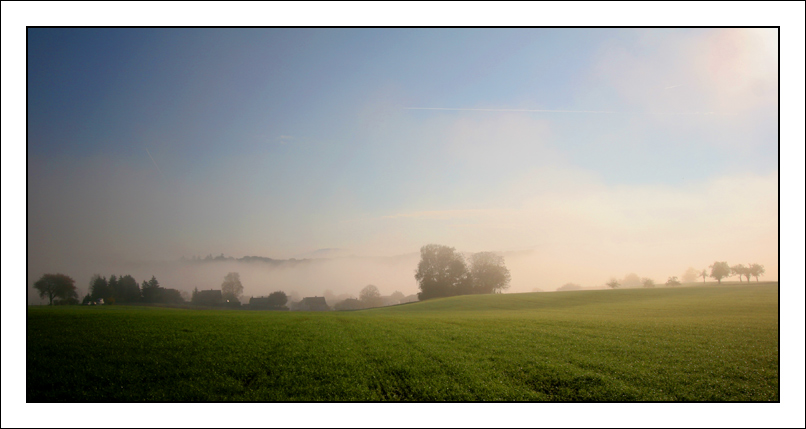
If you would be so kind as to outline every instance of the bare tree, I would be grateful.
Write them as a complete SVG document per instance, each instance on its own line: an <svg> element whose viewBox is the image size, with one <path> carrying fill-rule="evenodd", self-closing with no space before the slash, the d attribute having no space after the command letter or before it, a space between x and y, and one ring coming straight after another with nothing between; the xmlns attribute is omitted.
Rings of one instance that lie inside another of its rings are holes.
<svg viewBox="0 0 806 429"><path fill-rule="evenodd" d="M612 278L605 284L612 289L618 288L620 285L617 279L616 278Z"/></svg>

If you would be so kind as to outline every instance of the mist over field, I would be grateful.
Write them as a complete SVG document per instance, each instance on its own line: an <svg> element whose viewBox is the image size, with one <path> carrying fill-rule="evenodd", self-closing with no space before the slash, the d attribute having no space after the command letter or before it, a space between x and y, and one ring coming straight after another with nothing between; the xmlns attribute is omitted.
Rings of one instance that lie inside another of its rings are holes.
<svg viewBox="0 0 806 429"><path fill-rule="evenodd" d="M296 297L321 296L327 291L335 295L347 294L357 297L360 290L368 284L376 285L383 296L399 291L408 296L420 291L413 275L421 256L418 252L389 257L337 256L333 257L247 262L234 259L204 261L191 259L141 262L94 262L83 265L78 262L64 261L62 272L68 272L74 278L80 297L89 292L89 280L95 273L103 276L131 274L139 283L155 276L163 287L174 288L189 294L195 289L220 289L226 273L237 272L244 288L242 301L247 302L250 296L264 296L279 290ZM609 258L595 257L597 250L591 249L575 251L566 245L567 255L535 249L503 252L498 252L504 259L512 277L511 285L504 293L552 292L566 283L578 284L584 289L604 289L606 281L611 277L621 278L630 273L662 283L672 276L682 278L687 265L670 261L657 261L653 255L635 255L627 261L622 260L622 254ZM41 267L29 267L29 280L33 283L40 275ZM42 301L32 288L29 294L29 304L38 304ZM762 280L773 278L778 274L768 269ZM707 254L701 254L703 269L708 265ZM741 261L742 252L738 251L732 260ZM574 261L578 258L583 262L565 262L564 258ZM317 255L335 252L312 252ZM680 252L685 255L698 252Z"/></svg>

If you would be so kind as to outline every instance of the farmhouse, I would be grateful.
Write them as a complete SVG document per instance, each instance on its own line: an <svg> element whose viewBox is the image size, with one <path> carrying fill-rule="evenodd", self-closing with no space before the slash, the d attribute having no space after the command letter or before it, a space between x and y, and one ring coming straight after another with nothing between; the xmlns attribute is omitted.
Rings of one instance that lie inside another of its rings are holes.
<svg viewBox="0 0 806 429"><path fill-rule="evenodd" d="M268 297L252 297L249 301L249 309L267 309L272 306Z"/></svg>
<svg viewBox="0 0 806 429"><path fill-rule="evenodd" d="M223 298L221 290L203 290L196 292L193 302L199 305L205 305L210 306L221 305L223 302Z"/></svg>
<svg viewBox="0 0 806 429"><path fill-rule="evenodd" d="M329 311L330 307L328 306L324 297L306 297L298 304L297 309L303 311Z"/></svg>

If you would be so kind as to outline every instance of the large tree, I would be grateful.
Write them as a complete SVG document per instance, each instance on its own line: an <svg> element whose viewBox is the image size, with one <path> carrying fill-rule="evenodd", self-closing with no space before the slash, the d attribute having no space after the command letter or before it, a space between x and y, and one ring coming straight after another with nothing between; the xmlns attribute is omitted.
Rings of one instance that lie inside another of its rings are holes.
<svg viewBox="0 0 806 429"><path fill-rule="evenodd" d="M765 274L765 270L764 266L759 264L754 263L749 266L748 271L748 283L749 281L749 275L751 275L756 278L758 284L758 280L759 276L761 276Z"/></svg>
<svg viewBox="0 0 806 429"><path fill-rule="evenodd" d="M420 248L421 258L414 276L419 285L420 290L418 297L420 301L433 298L452 296L470 292L472 288L472 279L464 259L460 253L456 252L454 248L442 245L428 244Z"/></svg>
<svg viewBox="0 0 806 429"><path fill-rule="evenodd" d="M40 298L48 297L49 301L49 305L53 305L54 298L60 301L71 302L74 298L77 302L78 298L74 280L68 276L63 274L44 274L41 278L34 283L34 287L39 293Z"/></svg>
<svg viewBox="0 0 806 429"><path fill-rule="evenodd" d="M667 279L666 285L672 287L681 285L681 283L676 276L672 276Z"/></svg>
<svg viewBox="0 0 806 429"><path fill-rule="evenodd" d="M505 265L504 258L492 252L480 252L473 254L470 258L470 272L472 280L473 292L483 294L498 293L508 288L511 278L510 273Z"/></svg>
<svg viewBox="0 0 806 429"><path fill-rule="evenodd" d="M369 284L362 289L359 294L359 300L363 303L365 307L377 307L381 306L381 295L377 287L371 284Z"/></svg>
<svg viewBox="0 0 806 429"><path fill-rule="evenodd" d="M711 270L710 277L717 279L719 284L721 284L721 279L727 277L731 276L731 269L727 262L724 261L720 262L715 260L714 264L710 265Z"/></svg>
<svg viewBox="0 0 806 429"><path fill-rule="evenodd" d="M235 272L229 272L225 277L221 287L223 299L226 301L235 301L239 299L243 292L243 287L240 281L239 273Z"/></svg>

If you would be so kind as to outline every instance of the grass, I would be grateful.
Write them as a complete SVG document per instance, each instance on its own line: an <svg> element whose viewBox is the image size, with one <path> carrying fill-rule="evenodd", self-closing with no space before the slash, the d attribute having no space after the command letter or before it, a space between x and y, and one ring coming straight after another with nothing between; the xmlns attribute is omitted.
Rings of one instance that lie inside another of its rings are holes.
<svg viewBox="0 0 806 429"><path fill-rule="evenodd" d="M778 339L778 284L745 285L466 296L353 312L270 312L111 306L95 307L30 307L27 318L27 400L31 402L172 401L779 401Z"/></svg>

